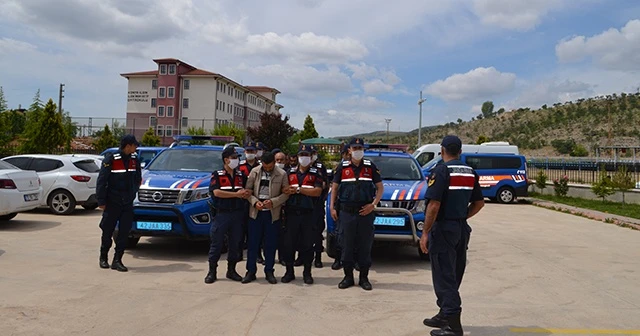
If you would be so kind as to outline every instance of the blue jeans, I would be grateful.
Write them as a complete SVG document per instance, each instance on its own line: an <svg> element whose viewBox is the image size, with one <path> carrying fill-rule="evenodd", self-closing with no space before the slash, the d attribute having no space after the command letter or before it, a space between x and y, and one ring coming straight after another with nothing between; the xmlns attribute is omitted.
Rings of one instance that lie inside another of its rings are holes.
<svg viewBox="0 0 640 336"><path fill-rule="evenodd" d="M264 270L266 274L274 271L275 255L278 244L278 237L281 225L279 220L272 223L272 218L271 211L259 211L256 219L249 219L248 230L248 248L246 268L249 273L257 273L257 256L264 236L264 253L265 265Z"/></svg>

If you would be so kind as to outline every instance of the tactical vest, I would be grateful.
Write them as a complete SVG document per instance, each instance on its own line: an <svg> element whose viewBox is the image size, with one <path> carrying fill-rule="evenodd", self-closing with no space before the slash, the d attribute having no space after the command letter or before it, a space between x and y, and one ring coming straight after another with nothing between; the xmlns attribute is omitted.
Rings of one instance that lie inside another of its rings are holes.
<svg viewBox="0 0 640 336"><path fill-rule="evenodd" d="M438 215L438 220L458 220L467 218L469 202L475 185L476 177L474 170L470 167L458 160L453 160L444 164L447 168L448 185L444 199Z"/></svg>
<svg viewBox="0 0 640 336"><path fill-rule="evenodd" d="M245 187L242 170L236 169L233 179L227 174L226 170L221 170L214 172L217 178L218 185L220 190L231 192L235 192ZM215 208L225 210L238 210L243 208L245 200L238 198L223 198L215 197L212 192L212 202Z"/></svg>
<svg viewBox="0 0 640 336"><path fill-rule="evenodd" d="M251 170L259 165L259 160L258 162L257 158L254 165L249 164L246 160L241 161L239 164L238 168L244 175L245 176L249 176Z"/></svg>
<svg viewBox="0 0 640 336"><path fill-rule="evenodd" d="M138 166L137 155L135 152L130 155L126 165L122 152L113 153L111 164L111 170L107 184L108 188L109 200L113 202L118 202L124 204L128 204L135 199L135 195L140 186L135 184L135 178Z"/></svg>
<svg viewBox="0 0 640 336"><path fill-rule="evenodd" d="M135 172L137 169L137 157L136 153L132 153L128 162L128 164L125 168L125 163L123 159L121 154L118 152L113 155L111 173L120 174L128 172Z"/></svg>
<svg viewBox="0 0 640 336"><path fill-rule="evenodd" d="M350 205L361 205L372 202L375 198L375 194L376 190L373 181L373 166L370 160L363 159L357 177L356 174L356 167L352 166L351 161L344 161L342 164L341 180L339 185L338 194L338 198L341 204Z"/></svg>
<svg viewBox="0 0 640 336"><path fill-rule="evenodd" d="M297 168L290 170L288 176L290 186L295 187L299 187L302 189L314 189L316 182L322 178L318 173L317 169L310 167L306 174L303 174L303 180L299 182L298 172ZM317 201L317 197L313 197L300 194L291 194L287 201L287 207L293 208L310 210L313 209Z"/></svg>

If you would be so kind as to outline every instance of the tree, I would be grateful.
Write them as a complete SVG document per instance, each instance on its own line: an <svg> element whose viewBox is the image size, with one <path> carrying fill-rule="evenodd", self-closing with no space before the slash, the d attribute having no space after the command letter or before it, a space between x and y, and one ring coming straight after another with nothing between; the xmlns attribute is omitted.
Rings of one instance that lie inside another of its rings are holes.
<svg viewBox="0 0 640 336"><path fill-rule="evenodd" d="M506 111L505 110L504 108L500 108L497 112L497 114L502 114Z"/></svg>
<svg viewBox="0 0 640 336"><path fill-rule="evenodd" d="M463 122L464 121L460 118L458 118L457 121L458 124L462 124Z"/></svg>
<svg viewBox="0 0 640 336"><path fill-rule="evenodd" d="M257 127L250 127L247 129L247 133L252 140L263 142L269 149L282 148L286 146L288 138L292 136L295 132L295 130L288 122L290 117L286 116L283 117L281 113L265 113L260 116L261 125Z"/></svg>
<svg viewBox="0 0 640 336"><path fill-rule="evenodd" d="M480 135L477 140L476 142L477 144L481 144L489 141L489 139L484 135Z"/></svg>
<svg viewBox="0 0 640 336"><path fill-rule="evenodd" d="M312 117L308 114L304 122L304 126L302 131L300 135L301 140L304 140L318 137L318 132L316 131L314 123Z"/></svg>
<svg viewBox="0 0 640 336"><path fill-rule="evenodd" d="M211 133L211 135L232 136L234 137L234 142L241 144L243 143L245 138L246 132L245 130L240 128L234 124L226 124L222 125L217 125Z"/></svg>
<svg viewBox="0 0 640 336"><path fill-rule="evenodd" d="M612 181L614 189L620 191L622 194L622 203L625 204L625 194L631 189L635 187L635 184L632 175L630 174L626 165L621 165L614 175Z"/></svg>
<svg viewBox="0 0 640 336"><path fill-rule="evenodd" d="M143 135L141 141L141 145L146 146L152 147L159 146L161 142L160 138L157 136L153 128L151 126Z"/></svg>
<svg viewBox="0 0 640 336"><path fill-rule="evenodd" d="M58 113L56 105L51 98L49 100L44 108L41 119L39 123L39 129L36 138L27 140L37 143L32 145L40 149L39 153L45 153L50 154L54 152L54 150L64 145L68 138L68 136L63 125L62 116Z"/></svg>
<svg viewBox="0 0 640 336"><path fill-rule="evenodd" d="M207 135L207 133L205 129L201 127L189 126L186 132L187 135L199 135L203 136ZM203 145L207 142L204 140L189 140L188 142L193 145Z"/></svg>
<svg viewBox="0 0 640 336"><path fill-rule="evenodd" d="M4 95L3 88L4 87L0 86L0 113L4 112L8 110L7 102Z"/></svg>
<svg viewBox="0 0 640 336"><path fill-rule="evenodd" d="M544 190L547 186L546 184L547 180L547 176L543 170L540 170L536 176L535 186L539 189L542 194Z"/></svg>
<svg viewBox="0 0 640 336"><path fill-rule="evenodd" d="M101 131L100 135L93 143L94 148L99 152L101 152L109 148L116 147L118 146L118 142L108 125L105 125L104 129Z"/></svg>
<svg viewBox="0 0 640 336"><path fill-rule="evenodd" d="M38 89L33 99L33 102L26 113L25 118L24 130L22 135L25 139L20 150L24 153L39 153L40 149L37 140L40 126L40 122L43 116L43 104L40 98L40 90Z"/></svg>
<svg viewBox="0 0 640 336"><path fill-rule="evenodd" d="M293 154L297 153L299 146L299 142L302 140L300 136L301 132L297 132L288 138L286 146L282 146L284 147L280 148L288 154Z"/></svg>
<svg viewBox="0 0 640 336"><path fill-rule="evenodd" d="M120 139L125 136L127 132L126 131L125 126L121 124L120 123L118 120L115 120L112 125L112 131L113 135L116 139Z"/></svg>
<svg viewBox="0 0 640 336"><path fill-rule="evenodd" d="M485 101L482 105L481 109L483 117L486 118L493 116L494 112L494 105L492 101Z"/></svg>
<svg viewBox="0 0 640 336"><path fill-rule="evenodd" d="M606 170L602 167L598 181L592 185L592 190L595 195L602 198L603 202L605 201L605 198L615 193L614 186L613 182L609 176L607 176Z"/></svg>

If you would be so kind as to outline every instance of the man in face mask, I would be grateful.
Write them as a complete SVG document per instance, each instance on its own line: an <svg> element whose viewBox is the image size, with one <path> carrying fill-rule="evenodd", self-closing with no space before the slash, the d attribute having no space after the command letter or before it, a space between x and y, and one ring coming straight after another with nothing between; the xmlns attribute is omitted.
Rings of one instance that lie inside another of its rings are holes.
<svg viewBox="0 0 640 336"><path fill-rule="evenodd" d="M211 243L209 253L209 271L205 278L205 283L209 284L217 281L217 264L220 258L225 235L228 235L228 253L227 257L228 265L226 277L234 281L241 281L242 277L236 272L236 265L240 258L240 243L242 236L242 228L240 224L245 216L245 205L251 193L249 189L245 189L247 178L238 168L238 156L234 147L230 146L224 149L222 153L224 164L224 169L214 172L212 176L209 189L212 196L213 205L217 211L212 224L210 233Z"/></svg>
<svg viewBox="0 0 640 336"><path fill-rule="evenodd" d="M374 231L375 207L379 203L383 193L383 186L380 174L374 163L369 160L364 159L364 141L359 138L353 138L350 143L351 160L342 162L336 170L332 184L330 208L333 221L340 221L339 225L342 231L343 237L342 261L345 276L338 286L341 290L355 285L353 274L354 264L354 248L357 248L358 263L360 267L359 285L366 290L371 290L372 286L368 278L369 269L371 265L371 248L373 243ZM340 208L340 217L335 207L336 200L339 200Z"/></svg>
<svg viewBox="0 0 640 336"><path fill-rule="evenodd" d="M275 154L276 167L277 167L281 169L285 169L286 160L286 156L283 152L279 152Z"/></svg>
<svg viewBox="0 0 640 336"><path fill-rule="evenodd" d="M246 160L241 161L238 168L242 171L245 176L249 176L251 170L256 167L259 166L259 162L257 158L257 152L258 144L254 141L250 141L244 146L245 152ZM243 237L241 240L241 246L246 248L248 244L248 232L249 210L249 206L247 202L246 208L245 217L243 221ZM262 253L259 253L258 260L259 263L262 263ZM242 249L241 251L241 260L242 258Z"/></svg>

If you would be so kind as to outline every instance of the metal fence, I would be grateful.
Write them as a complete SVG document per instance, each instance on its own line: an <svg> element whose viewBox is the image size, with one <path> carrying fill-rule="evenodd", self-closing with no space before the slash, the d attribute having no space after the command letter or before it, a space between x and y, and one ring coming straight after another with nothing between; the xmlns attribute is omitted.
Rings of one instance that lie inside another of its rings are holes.
<svg viewBox="0 0 640 336"><path fill-rule="evenodd" d="M610 177L621 167L625 166L635 182L640 181L640 162L636 162L632 160L585 159L559 159L539 158L537 159L527 159L527 171L529 179L534 179L541 170L547 175L549 181L567 176L570 182L578 183L591 184L597 182L603 168Z"/></svg>

